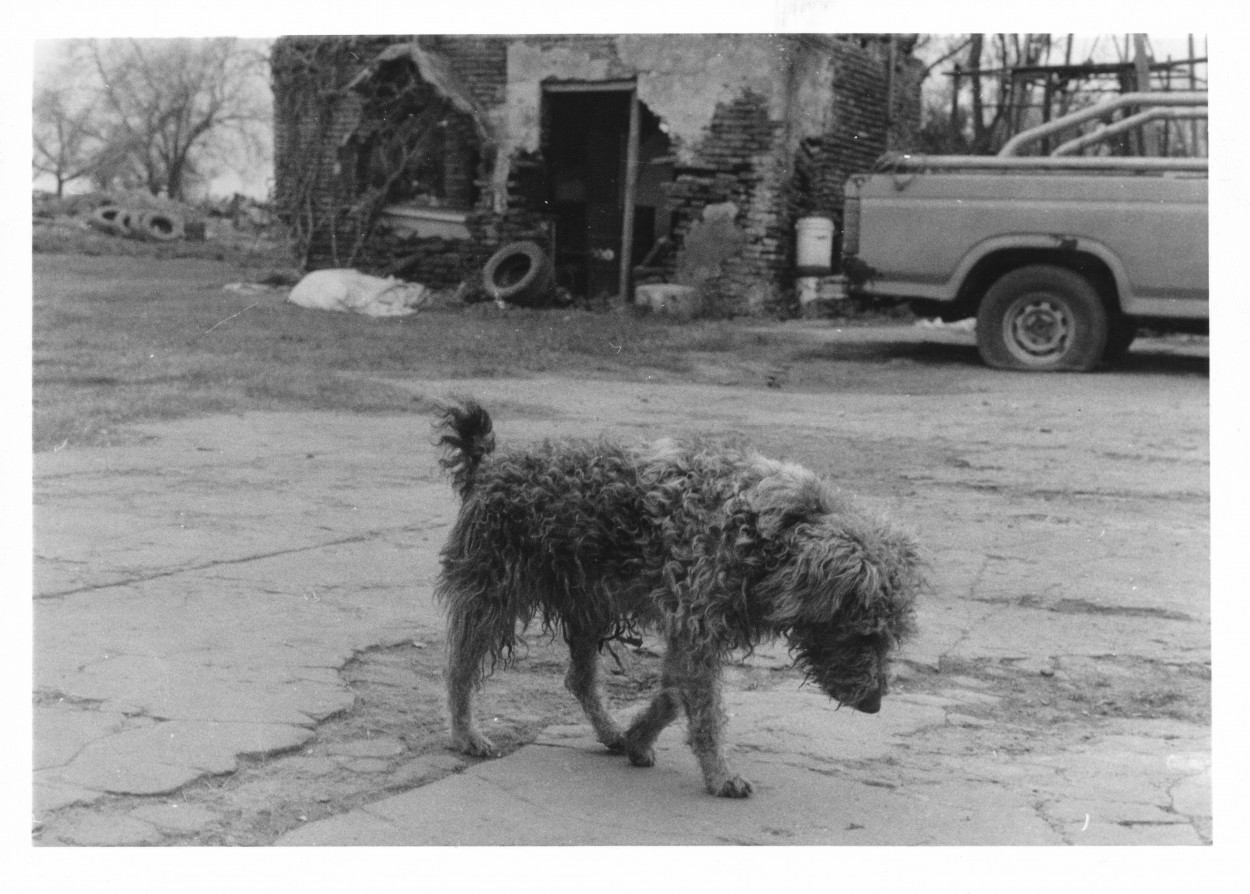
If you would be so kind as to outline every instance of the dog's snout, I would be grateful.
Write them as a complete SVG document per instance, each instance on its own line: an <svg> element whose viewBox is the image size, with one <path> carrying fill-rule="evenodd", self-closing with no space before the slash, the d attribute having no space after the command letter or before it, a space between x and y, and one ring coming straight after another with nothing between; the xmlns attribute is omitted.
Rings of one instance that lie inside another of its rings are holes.
<svg viewBox="0 0 1250 894"><path fill-rule="evenodd" d="M879 712L881 706L882 698L881 693L877 691L862 699L854 705L855 710L865 713L872 714Z"/></svg>

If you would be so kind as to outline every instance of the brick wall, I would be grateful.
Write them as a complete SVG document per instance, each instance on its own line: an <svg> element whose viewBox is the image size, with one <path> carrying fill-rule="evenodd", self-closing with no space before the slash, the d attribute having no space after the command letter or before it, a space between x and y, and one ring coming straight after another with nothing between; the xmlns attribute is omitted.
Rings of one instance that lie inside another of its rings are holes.
<svg viewBox="0 0 1250 894"><path fill-rule="evenodd" d="M803 216L820 215L833 218L840 234L845 182L851 173L868 170L885 150L907 148L918 126L920 65L909 57L897 58L890 91L888 45L877 36L849 37L831 43L832 67L830 124L824 133L797 140L791 152L784 144L785 122L769 119L765 98L750 94L718 107L713 121L697 148L694 165L678 168L668 194L676 207L675 232L679 242L707 204L730 201L739 207L737 221L747 237L740 253L722 263L722 274L710 284L724 313L755 312L762 306L781 309L793 303L794 223ZM892 114L887 114L887 92L893 92ZM670 273L676 269L677 260L669 260Z"/></svg>
<svg viewBox="0 0 1250 894"><path fill-rule="evenodd" d="M448 154L456 156L445 172L444 193L453 205L464 206L476 193L479 201L466 222L475 238L469 241L401 237L381 229L362 240L362 220L348 211L363 187L356 177L364 147L355 137L365 110L359 95L341 89L389 45L414 39L410 36L373 36L369 37L284 37L275 42L271 59L275 89L275 199L279 213L288 224L300 223L308 236L300 260L308 270L349 264L366 272L380 273L401 261L419 256L406 270L408 276L434 286L453 286L480 268L493 249L516 233L531 235L532 229L511 219L516 215L489 215L486 176L491 161L489 151L481 151L475 168L465 163L472 155L461 150L476 140L466 119L452 115L445 138ZM485 107L502 103L506 78L506 42L499 38L463 38L422 38L422 45L444 54L463 84Z"/></svg>
<svg viewBox="0 0 1250 894"><path fill-rule="evenodd" d="M704 139L696 146L692 163L676 167L674 181L665 191L674 209L674 235L679 247L707 205L731 202L738 208L735 220L745 237L741 251L721 263L721 274L704 285L720 312L729 314L758 310L760 305L777 300L770 287L781 283L786 256L783 148L779 140L785 124L769 117L767 98L749 92L732 102L719 105ZM669 268L674 273L682 260L680 250L668 260Z"/></svg>
<svg viewBox="0 0 1250 894"><path fill-rule="evenodd" d="M770 113L770 99L751 91L717 105L712 119L666 189L674 211L674 233L678 246L706 205L733 201L744 238L740 252L724 261L712 287L724 312L737 313L785 303L793 284L794 220L807 214L824 214L840 220L845 177L868 168L886 148L904 148L919 116L918 65L906 56L895 64L892 116L886 110L888 52L878 36L847 37L802 51L830 53L831 101L826 132L791 141L785 123ZM350 136L359 123L360 105L350 96L331 102L312 98L289 73L301 63L319 66L321 82L343 84L388 45L413 37L378 36L351 38L281 38L274 46L276 199L283 215L326 215L356 187L349 175L353 163ZM433 286L450 286L476 275L484 262L500 245L523 238L546 242L541 183L542 156L520 151L508 159L508 184L500 206L493 203L491 176L496 164L490 147L484 147L475 170L449 168L454 191L462 195L472 177L478 202L466 221L473 238L465 241L403 239L382 233L370 239L356 260L358 268L376 272L415 255L406 275ZM607 78L629 77L616 51L616 37L609 35L532 35L524 37L421 36L421 45L445 58L459 80L497 123L507 118L499 113L507 99L508 43L519 40L541 49L567 48L606 62ZM314 268L343 262L345 249L359 236L359 225L343 216L335 228L319 222L308 247L307 266ZM297 158L321 133L327 147L319 161L310 196L295 196ZM677 255L666 262L675 271ZM792 62L779 57L779 67Z"/></svg>
<svg viewBox="0 0 1250 894"><path fill-rule="evenodd" d="M422 36L417 39L423 48L439 54L447 60L456 75L481 106L488 109L502 106L506 99L506 85L507 77L506 64L508 37L456 36Z"/></svg>
<svg viewBox="0 0 1250 894"><path fill-rule="evenodd" d="M788 196L788 211L791 221L810 214L832 217L840 237L845 183L850 174L869 170L886 150L908 150L919 125L920 98L919 89L922 65L906 55L895 60L892 90L887 73L889 62L888 46L875 35L858 39L848 36L833 57L832 127L822 134L801 140L793 161L794 173ZM893 93L893 104L887 114L887 92Z"/></svg>

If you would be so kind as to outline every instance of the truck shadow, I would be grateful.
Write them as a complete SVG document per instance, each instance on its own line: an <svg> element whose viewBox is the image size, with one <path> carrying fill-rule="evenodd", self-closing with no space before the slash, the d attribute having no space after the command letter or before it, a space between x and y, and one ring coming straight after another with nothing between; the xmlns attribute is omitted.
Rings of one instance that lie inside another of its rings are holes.
<svg viewBox="0 0 1250 894"><path fill-rule="evenodd" d="M962 367L986 369L974 344L928 341L911 342L892 339L829 343L791 353L792 361L816 361L895 365L908 362L931 367ZM1134 375L1192 375L1209 377L1210 356L1201 349L1192 348L1179 351L1171 346L1134 345L1126 356L1113 365L1103 368L1103 372Z"/></svg>
<svg viewBox="0 0 1250 894"><path fill-rule="evenodd" d="M896 337L887 339L862 339L854 341L835 341L790 353L790 360L798 361L813 360L837 363L889 364L912 363L927 366L962 366L985 369L975 345L950 341L903 340ZM1123 359L1105 369L1112 373L1210 376L1211 359L1205 349L1194 346L1178 349L1171 345L1146 343L1133 346Z"/></svg>
<svg viewBox="0 0 1250 894"><path fill-rule="evenodd" d="M1166 349L1133 348L1128 354L1112 367L1110 371L1132 374L1183 374L1209 377L1210 369L1210 359L1208 354L1179 353Z"/></svg>

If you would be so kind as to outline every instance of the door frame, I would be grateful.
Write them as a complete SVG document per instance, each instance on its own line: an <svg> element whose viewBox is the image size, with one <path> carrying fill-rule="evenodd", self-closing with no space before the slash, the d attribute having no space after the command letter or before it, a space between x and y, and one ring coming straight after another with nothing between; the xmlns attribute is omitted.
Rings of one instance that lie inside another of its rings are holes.
<svg viewBox="0 0 1250 894"><path fill-rule="evenodd" d="M641 118L636 79L588 82L580 81L545 82L541 85L543 95L551 94L589 92L612 92L629 94L629 114L625 166L625 180L623 189L621 241L619 255L618 300L632 303L633 236L639 163Z"/></svg>

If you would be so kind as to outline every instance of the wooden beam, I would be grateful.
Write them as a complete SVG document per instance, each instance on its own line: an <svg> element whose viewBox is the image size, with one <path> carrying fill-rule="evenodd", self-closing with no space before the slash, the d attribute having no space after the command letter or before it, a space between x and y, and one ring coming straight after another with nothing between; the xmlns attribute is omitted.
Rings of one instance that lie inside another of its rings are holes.
<svg viewBox="0 0 1250 894"><path fill-rule="evenodd" d="M640 141L640 109L636 88L630 92L629 105L630 106L624 183L618 300L625 302L632 301L631 279L633 259L632 258L637 176L639 167Z"/></svg>
<svg viewBox="0 0 1250 894"><path fill-rule="evenodd" d="M549 93L573 93L590 92L633 91L636 86L636 80L579 81L559 82L543 82L542 87L543 91Z"/></svg>

